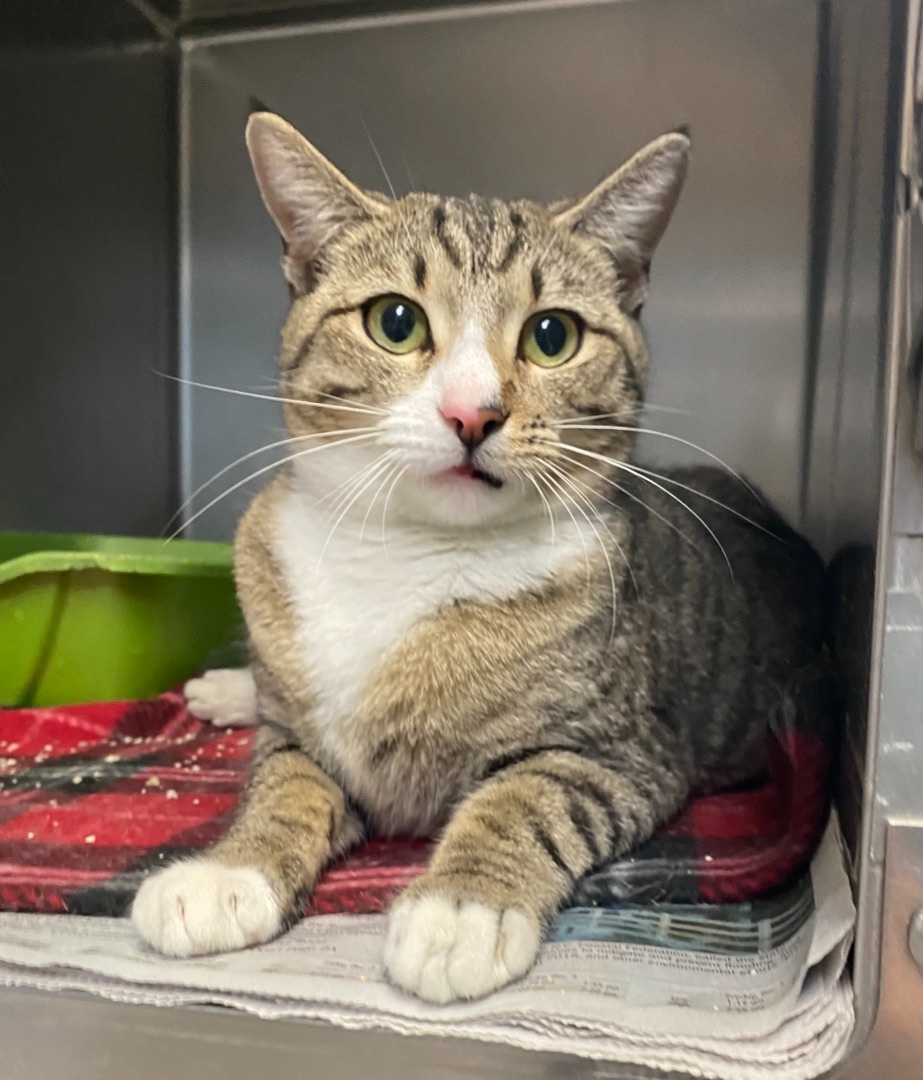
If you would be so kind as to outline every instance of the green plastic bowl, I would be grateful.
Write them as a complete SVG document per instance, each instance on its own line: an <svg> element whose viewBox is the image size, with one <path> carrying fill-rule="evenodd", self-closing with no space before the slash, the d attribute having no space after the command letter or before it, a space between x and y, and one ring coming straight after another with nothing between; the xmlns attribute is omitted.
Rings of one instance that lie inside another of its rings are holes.
<svg viewBox="0 0 923 1080"><path fill-rule="evenodd" d="M235 598L230 544L74 535L29 534L0 532L0 705L24 707L141 698L158 694L198 672L214 654L231 649L242 633L243 624Z"/></svg>

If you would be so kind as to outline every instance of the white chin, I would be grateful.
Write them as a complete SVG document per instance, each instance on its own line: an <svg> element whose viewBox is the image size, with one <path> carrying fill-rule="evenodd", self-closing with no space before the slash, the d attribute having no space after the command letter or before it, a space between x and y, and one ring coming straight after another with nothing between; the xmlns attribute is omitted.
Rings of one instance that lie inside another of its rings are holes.
<svg viewBox="0 0 923 1080"><path fill-rule="evenodd" d="M419 483L408 483L405 490L405 503L408 513L419 520L438 525L459 526L476 526L521 512L522 492L514 490L514 486L507 484L497 488L482 480L469 477L440 474L420 479Z"/></svg>

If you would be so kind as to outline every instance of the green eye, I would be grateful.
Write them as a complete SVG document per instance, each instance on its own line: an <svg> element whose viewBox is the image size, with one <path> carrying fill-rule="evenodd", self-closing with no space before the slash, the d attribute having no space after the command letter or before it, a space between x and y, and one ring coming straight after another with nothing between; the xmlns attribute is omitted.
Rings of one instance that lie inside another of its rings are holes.
<svg viewBox="0 0 923 1080"><path fill-rule="evenodd" d="M420 348L428 339L429 331L427 319L422 309L410 300L399 296L385 296L371 302L365 312L365 327L372 340L383 349L394 354L406 354Z"/></svg>
<svg viewBox="0 0 923 1080"><path fill-rule="evenodd" d="M564 311L553 310L538 313L530 317L524 325L520 341L520 355L540 367L549 368L560 366L572 358L579 349L581 341L581 329L576 317Z"/></svg>

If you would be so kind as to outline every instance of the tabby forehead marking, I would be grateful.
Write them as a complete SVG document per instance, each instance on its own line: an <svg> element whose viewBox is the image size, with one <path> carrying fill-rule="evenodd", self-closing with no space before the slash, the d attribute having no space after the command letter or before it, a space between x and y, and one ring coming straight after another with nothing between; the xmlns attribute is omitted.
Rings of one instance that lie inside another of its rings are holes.
<svg viewBox="0 0 923 1080"><path fill-rule="evenodd" d="M425 288L427 268L424 257L418 253L415 257L414 262L414 280L418 289L422 290Z"/></svg>

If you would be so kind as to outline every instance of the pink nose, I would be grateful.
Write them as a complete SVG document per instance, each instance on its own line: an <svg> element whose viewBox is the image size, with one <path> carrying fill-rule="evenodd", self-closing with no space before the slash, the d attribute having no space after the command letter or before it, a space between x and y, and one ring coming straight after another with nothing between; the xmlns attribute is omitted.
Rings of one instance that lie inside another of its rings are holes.
<svg viewBox="0 0 923 1080"><path fill-rule="evenodd" d="M446 421L456 432L459 438L469 449L473 449L482 443L490 435L501 428L506 418L503 413L495 409L476 409L459 405L444 404L439 410Z"/></svg>

